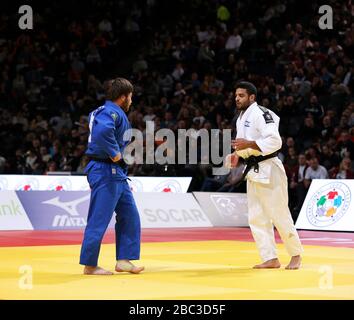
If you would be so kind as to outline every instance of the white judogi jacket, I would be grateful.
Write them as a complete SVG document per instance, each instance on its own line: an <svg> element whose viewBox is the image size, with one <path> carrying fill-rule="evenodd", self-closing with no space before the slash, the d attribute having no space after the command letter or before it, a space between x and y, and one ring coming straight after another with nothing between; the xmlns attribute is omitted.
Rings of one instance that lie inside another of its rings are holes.
<svg viewBox="0 0 354 320"><path fill-rule="evenodd" d="M257 156L262 155L264 156L272 153L280 149L282 145L282 140L279 133L279 117L272 111L261 106L260 106L255 102L244 111L242 111L237 120L236 124L237 134L236 138L242 138L255 141L261 150L261 152L257 150L249 148L247 149L236 151L239 156L245 159L252 155ZM278 166L285 172L284 168L281 161L277 156L259 163L259 171L258 173L252 168L247 175L247 179L256 182L269 184L270 182L272 163Z"/></svg>

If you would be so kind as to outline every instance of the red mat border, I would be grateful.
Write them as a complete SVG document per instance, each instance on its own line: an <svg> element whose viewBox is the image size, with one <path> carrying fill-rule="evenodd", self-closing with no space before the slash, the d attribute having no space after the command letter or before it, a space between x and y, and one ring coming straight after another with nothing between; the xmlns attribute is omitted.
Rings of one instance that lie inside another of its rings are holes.
<svg viewBox="0 0 354 320"><path fill-rule="evenodd" d="M142 242L165 242L188 241L228 240L253 242L252 234L249 228L238 228L234 227L222 228L213 227L215 228L176 228L142 229ZM0 231L0 247L35 246L62 245L74 245L81 244L84 230L64 230L42 231L38 230L36 231ZM306 245L313 245L354 248L354 233L340 232L306 231L299 231L299 233L302 243ZM103 239L103 243L107 244L115 242L115 234L114 229L108 229ZM276 238L277 242L281 242L278 234L276 232Z"/></svg>

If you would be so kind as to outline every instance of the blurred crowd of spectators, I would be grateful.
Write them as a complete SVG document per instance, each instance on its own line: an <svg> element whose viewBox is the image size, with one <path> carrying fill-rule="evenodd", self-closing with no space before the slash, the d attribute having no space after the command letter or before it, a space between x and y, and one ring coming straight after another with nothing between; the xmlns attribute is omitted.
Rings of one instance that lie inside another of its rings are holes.
<svg viewBox="0 0 354 320"><path fill-rule="evenodd" d="M113 75L114 70L120 67L139 43L148 25L150 12L156 3L152 0L147 2L136 0L129 3L122 1L82 1L78 0L69 5L56 2L45 8L32 7L34 15L33 30L21 31L17 25L20 15L17 14L18 8L9 8L0 15L0 132L1 136L0 157L0 173L43 174L52 171L76 171L82 173L87 161L84 156L88 134L87 114L104 101L103 81Z"/></svg>
<svg viewBox="0 0 354 320"><path fill-rule="evenodd" d="M280 132L284 143L279 155L287 171L290 190L290 205L293 211L298 212L312 178L353 179L354 135L354 8L349 1L326 1L333 8L333 30L321 30L318 25L320 3L316 0L300 6L293 0L259 1L256 6L249 1L224 0L202 1L176 1L161 9L161 1L146 0L114 3L107 1L94 2L86 6L87 16L79 19L69 18L48 29L48 25L56 11L50 9L36 17L38 29L12 38L0 38L0 93L1 99L0 124L1 130L0 173L15 173L44 174L50 171L70 171L83 172L87 159L84 155L88 133L87 114L104 101L103 82L119 60L129 66L129 76L135 87L133 108L128 115L133 127L144 130L147 120L154 121L156 130L161 128L180 129L235 129L234 84L242 79L253 82L258 88L258 103L276 112L281 117ZM191 190L232 191L240 176L238 167L225 177L211 176L211 165L133 165L130 169L133 175L193 175ZM159 23L151 17L156 7L170 18ZM10 23L3 14L0 18L0 31L7 31ZM129 51L131 42L135 46Z"/></svg>

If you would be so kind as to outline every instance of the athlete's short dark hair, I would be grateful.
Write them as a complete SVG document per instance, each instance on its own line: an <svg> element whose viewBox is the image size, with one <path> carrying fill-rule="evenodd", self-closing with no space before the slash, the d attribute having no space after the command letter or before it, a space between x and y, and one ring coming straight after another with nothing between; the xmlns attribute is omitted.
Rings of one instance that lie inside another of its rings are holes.
<svg viewBox="0 0 354 320"><path fill-rule="evenodd" d="M254 94L256 98L257 96L257 89L254 84L250 83L252 82L245 81L241 81L236 84L235 90L239 88L244 89L246 90L248 95Z"/></svg>
<svg viewBox="0 0 354 320"><path fill-rule="evenodd" d="M110 80L109 80L105 82L104 87L106 100L116 101L114 100L116 100L123 95L127 96L131 93L133 92L134 88L131 82L128 80L124 78L118 78Z"/></svg>

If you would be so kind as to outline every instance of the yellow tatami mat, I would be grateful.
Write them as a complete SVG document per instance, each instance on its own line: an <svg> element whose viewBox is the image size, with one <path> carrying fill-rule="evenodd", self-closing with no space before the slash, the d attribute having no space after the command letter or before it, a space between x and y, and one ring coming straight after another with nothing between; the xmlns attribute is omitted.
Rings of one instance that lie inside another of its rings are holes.
<svg viewBox="0 0 354 320"><path fill-rule="evenodd" d="M354 299L354 249L333 247L305 246L304 256L302 269L294 271L283 270L289 259L282 244L278 246L282 268L275 270L254 270L251 266L260 262L254 242L226 241L194 241L186 242L142 243L142 259L138 262L146 268L144 273L136 275L122 273L111 276L82 276L82 267L78 264L80 245L21 247L0 247L0 299L127 299L131 300L152 299L253 299ZM114 244L104 244L101 249L100 266L113 271L114 266L115 248Z"/></svg>

